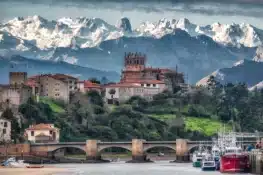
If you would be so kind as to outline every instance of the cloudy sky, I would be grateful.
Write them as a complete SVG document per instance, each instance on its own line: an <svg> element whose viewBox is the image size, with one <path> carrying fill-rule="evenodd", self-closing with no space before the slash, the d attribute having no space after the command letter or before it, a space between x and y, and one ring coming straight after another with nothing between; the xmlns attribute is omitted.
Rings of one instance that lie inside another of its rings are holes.
<svg viewBox="0 0 263 175"><path fill-rule="evenodd" d="M64 17L70 17L74 18L82 16L89 17L96 17L101 18L114 25L122 17L127 17L131 20L132 26L137 27L142 21L157 21L162 18L172 18L176 19L183 18L188 18L193 23L201 25L211 24L215 22L226 23L249 23L262 29L263 29L263 0L168 0L170 1L158 0L153 1L147 0L112 0L110 1L96 0L22 0L1 0L0 5L0 21L4 22L18 16L29 16L38 15L50 19L56 19Z"/></svg>

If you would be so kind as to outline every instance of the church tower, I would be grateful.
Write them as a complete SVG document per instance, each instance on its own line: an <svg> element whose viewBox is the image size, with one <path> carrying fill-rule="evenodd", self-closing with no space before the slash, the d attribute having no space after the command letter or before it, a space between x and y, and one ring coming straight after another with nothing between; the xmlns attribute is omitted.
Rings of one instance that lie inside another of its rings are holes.
<svg viewBox="0 0 263 175"><path fill-rule="evenodd" d="M141 53L125 53L124 64L125 71L141 71L145 69L146 57L146 55L142 55Z"/></svg>

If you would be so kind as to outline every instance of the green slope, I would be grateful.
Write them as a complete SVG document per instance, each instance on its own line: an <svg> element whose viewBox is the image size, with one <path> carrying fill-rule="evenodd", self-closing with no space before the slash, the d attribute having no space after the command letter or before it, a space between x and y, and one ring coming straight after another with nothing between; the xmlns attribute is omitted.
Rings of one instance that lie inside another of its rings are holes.
<svg viewBox="0 0 263 175"><path fill-rule="evenodd" d="M49 105L50 107L53 111L54 112L58 113L62 113L66 111L60 106L53 102L51 99L42 97L41 99L40 97L40 102L42 102Z"/></svg>

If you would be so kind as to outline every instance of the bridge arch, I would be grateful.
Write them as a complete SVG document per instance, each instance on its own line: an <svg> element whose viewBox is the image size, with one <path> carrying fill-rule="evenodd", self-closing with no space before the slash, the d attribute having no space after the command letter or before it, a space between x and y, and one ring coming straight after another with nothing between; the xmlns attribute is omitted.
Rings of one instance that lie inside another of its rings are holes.
<svg viewBox="0 0 263 175"><path fill-rule="evenodd" d="M55 152L61 149L72 148L78 149L81 150L86 153L85 147L81 146L77 146L72 145L68 146L60 146L52 148L47 149L50 150L47 152Z"/></svg>
<svg viewBox="0 0 263 175"><path fill-rule="evenodd" d="M197 150L200 145L198 144L194 145L192 145L188 147L188 152L191 153L192 153ZM212 149L212 145L201 145L209 149Z"/></svg>
<svg viewBox="0 0 263 175"><path fill-rule="evenodd" d="M150 150L150 149L157 148L168 148L176 152L176 148L174 146L170 145L152 145L150 146L145 146L144 148L144 152L146 152Z"/></svg>
<svg viewBox="0 0 263 175"><path fill-rule="evenodd" d="M99 146L98 151L98 153L100 153L107 149L114 148L120 148L126 150L130 152L132 152L132 150L131 146L124 146L112 145L108 145L106 146Z"/></svg>

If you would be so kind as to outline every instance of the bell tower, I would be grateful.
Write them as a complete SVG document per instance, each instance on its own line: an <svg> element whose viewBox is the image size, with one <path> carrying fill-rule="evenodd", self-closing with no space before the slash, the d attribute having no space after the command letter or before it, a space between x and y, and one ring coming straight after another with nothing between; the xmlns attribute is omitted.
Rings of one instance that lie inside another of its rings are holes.
<svg viewBox="0 0 263 175"><path fill-rule="evenodd" d="M124 70L127 71L141 71L145 69L146 57L147 56L140 53L125 53L124 64Z"/></svg>

